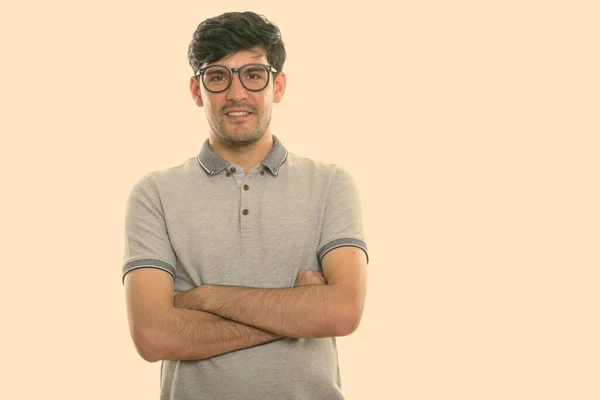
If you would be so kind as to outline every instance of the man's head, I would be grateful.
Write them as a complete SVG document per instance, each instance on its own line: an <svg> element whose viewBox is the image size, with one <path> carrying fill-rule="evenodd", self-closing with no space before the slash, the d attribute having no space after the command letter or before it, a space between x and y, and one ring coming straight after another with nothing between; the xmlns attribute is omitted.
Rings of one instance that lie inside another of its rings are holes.
<svg viewBox="0 0 600 400"><path fill-rule="evenodd" d="M268 131L271 117L272 103L280 101L285 90L285 76L282 71L286 56L284 45L278 28L263 17L251 12L232 12L208 19L202 22L195 31L188 52L188 59L195 75L190 79L190 90L197 105L205 107L206 115L213 134L228 147L246 146L259 140ZM237 69L248 64L253 64L238 72Z"/></svg>

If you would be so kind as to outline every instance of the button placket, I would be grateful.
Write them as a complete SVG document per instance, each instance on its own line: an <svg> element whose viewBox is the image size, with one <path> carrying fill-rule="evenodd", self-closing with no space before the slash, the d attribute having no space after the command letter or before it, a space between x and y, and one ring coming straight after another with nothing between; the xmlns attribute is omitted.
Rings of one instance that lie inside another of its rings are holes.
<svg viewBox="0 0 600 400"><path fill-rule="evenodd" d="M242 215L247 217L250 213L250 212L248 204L249 203L248 198L249 194L245 193L249 191L250 187L246 182L250 179L250 174L248 174L242 183L241 188L242 189L241 194Z"/></svg>

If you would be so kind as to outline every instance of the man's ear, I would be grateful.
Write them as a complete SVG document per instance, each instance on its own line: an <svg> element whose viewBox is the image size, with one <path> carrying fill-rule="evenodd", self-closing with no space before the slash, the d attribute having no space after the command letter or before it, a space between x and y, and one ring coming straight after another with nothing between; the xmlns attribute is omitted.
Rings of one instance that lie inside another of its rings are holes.
<svg viewBox="0 0 600 400"><path fill-rule="evenodd" d="M201 94L200 84L196 77L192 76L190 79L190 90L192 97L194 101L198 107L202 107L203 105Z"/></svg>
<svg viewBox="0 0 600 400"><path fill-rule="evenodd" d="M278 73L274 81L274 96L273 101L274 103L278 103L281 101L285 91L286 85L286 77L284 73L285 72L281 72L279 73Z"/></svg>

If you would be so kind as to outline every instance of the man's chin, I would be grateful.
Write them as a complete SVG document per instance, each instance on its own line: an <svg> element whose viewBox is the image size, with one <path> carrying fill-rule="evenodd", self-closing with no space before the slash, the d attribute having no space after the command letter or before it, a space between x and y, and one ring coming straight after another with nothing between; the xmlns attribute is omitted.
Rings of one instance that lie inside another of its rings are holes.
<svg viewBox="0 0 600 400"><path fill-rule="evenodd" d="M253 144L257 142L261 139L264 134L264 131L262 134L258 134L255 132L228 132L224 137L220 136L226 144L232 147L245 147Z"/></svg>

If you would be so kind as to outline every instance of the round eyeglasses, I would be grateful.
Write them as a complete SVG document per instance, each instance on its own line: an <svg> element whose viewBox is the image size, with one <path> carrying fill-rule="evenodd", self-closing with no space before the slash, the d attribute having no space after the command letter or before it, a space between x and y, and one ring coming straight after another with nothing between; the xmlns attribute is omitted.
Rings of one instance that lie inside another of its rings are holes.
<svg viewBox="0 0 600 400"><path fill-rule="evenodd" d="M266 88L269 82L271 72L277 73L276 69L269 65L254 63L244 65L238 68L231 68L221 65L212 65L201 68L195 74L196 78L200 75L204 86L206 90L212 93L219 93L227 90L231 85L233 74L237 72L242 86L249 91L256 92L260 91Z"/></svg>

